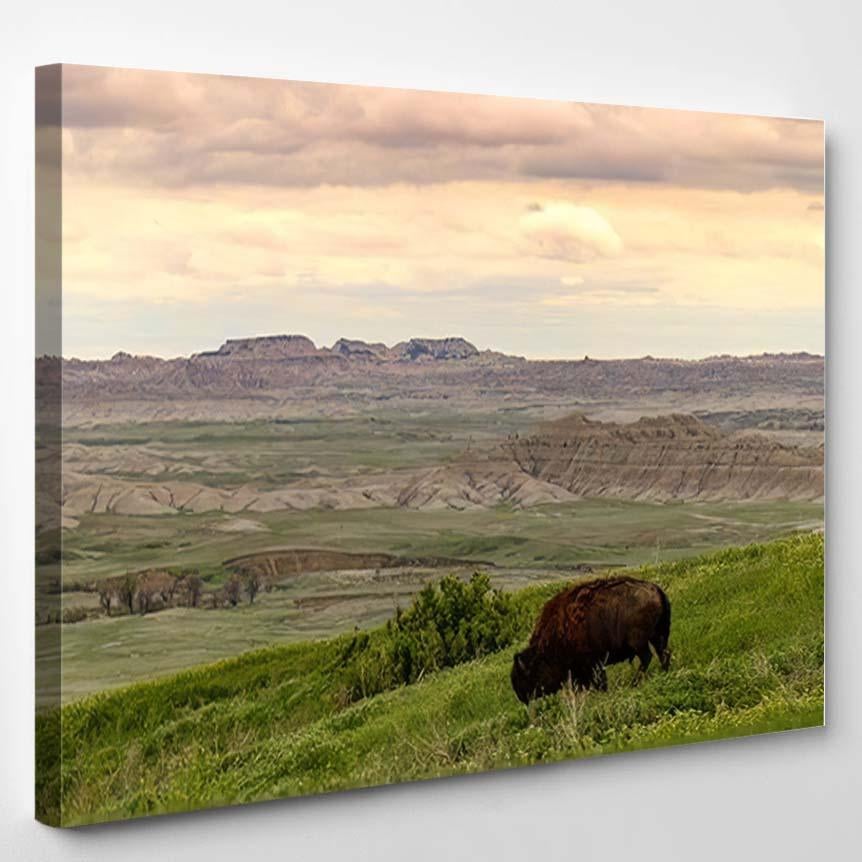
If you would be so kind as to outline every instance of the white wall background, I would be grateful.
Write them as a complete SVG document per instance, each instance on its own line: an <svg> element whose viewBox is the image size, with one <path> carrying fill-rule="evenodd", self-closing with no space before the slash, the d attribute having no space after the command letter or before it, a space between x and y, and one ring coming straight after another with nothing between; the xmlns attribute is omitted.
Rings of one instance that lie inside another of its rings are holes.
<svg viewBox="0 0 862 862"><path fill-rule="evenodd" d="M226 860L268 858L312 860L570 859L709 860L856 858L862 768L860 512L858 489L862 475L857 429L862 422L859 400L862 251L858 242L862 209L862 65L859 48L862 14L853 2L780 0L569 2L486 0L471 2L224 0L104 0L37 0L5 6L0 21L0 190L0 254L2 417L0 663L0 858L11 860ZM826 118L828 146L828 483L828 729L802 732L510 772L64 832L40 826L32 820L32 374L33 330L32 227L32 66L55 61L213 72L632 104Z"/></svg>

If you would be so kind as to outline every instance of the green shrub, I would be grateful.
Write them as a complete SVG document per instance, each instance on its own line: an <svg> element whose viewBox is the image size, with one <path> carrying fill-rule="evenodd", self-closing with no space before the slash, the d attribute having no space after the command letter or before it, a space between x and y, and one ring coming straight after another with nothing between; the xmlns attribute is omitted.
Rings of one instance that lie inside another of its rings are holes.
<svg viewBox="0 0 862 862"><path fill-rule="evenodd" d="M425 587L406 611L401 611L380 630L372 634L358 633L349 639L341 655L341 672L346 692L344 700L353 701L421 679L425 674L473 660L510 646L521 634L523 614L516 608L510 595L492 587L489 576L476 572L467 584L454 576L447 576L437 583Z"/></svg>

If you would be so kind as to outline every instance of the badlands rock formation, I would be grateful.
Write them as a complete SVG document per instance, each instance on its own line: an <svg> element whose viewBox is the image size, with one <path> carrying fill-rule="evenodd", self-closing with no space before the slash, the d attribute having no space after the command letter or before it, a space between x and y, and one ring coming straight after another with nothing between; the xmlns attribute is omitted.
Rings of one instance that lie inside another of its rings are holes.
<svg viewBox="0 0 862 862"><path fill-rule="evenodd" d="M337 415L386 406L422 410L431 402L445 402L462 410L508 409L518 405L556 405L566 409L590 403L643 408L641 415L679 409L691 412L701 409L804 408L822 412L824 357L801 353L743 357L721 356L695 361L672 359L570 360L536 361L477 348L462 338L412 338L392 346L341 338L331 348L319 347L302 334L229 340L216 350L169 359L119 353L108 360L62 359L63 420L66 427L105 423L163 421L238 421L314 415ZM37 361L37 389L43 393L58 386L57 360L44 357Z"/></svg>
<svg viewBox="0 0 862 862"><path fill-rule="evenodd" d="M367 475L342 480L303 478L281 489L261 491L247 486L225 490L184 481L150 483L71 472L64 474L63 513L67 526L85 512L141 515L215 511L257 513L280 510L347 509L394 506L418 509L463 509L508 504L522 507L587 498L609 498L659 502L705 500L818 500L823 498L823 448L787 446L757 433L725 433L685 414L642 419L630 424L601 423L577 414L542 425L532 435L511 438L485 452L468 451L452 462L432 468Z"/></svg>
<svg viewBox="0 0 862 862"><path fill-rule="evenodd" d="M517 466L530 477L562 487L577 497L614 497L623 499L660 501L683 500L742 500L765 499L812 500L823 498L824 460L822 447L799 447L783 445L756 433L727 434L690 416L647 417L630 424L601 423L578 414L544 425L531 435L510 441L507 445Z"/></svg>

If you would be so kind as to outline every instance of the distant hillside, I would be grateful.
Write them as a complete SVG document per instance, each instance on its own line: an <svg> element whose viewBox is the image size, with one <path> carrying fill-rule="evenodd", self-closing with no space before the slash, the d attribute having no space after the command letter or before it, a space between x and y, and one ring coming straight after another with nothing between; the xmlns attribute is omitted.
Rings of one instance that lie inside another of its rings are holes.
<svg viewBox="0 0 862 862"><path fill-rule="evenodd" d="M393 346L341 338L331 348L319 347L302 334L229 340L216 350L168 360L119 352L109 360L64 359L62 370L64 422L68 425L132 421L236 420L313 414L324 415L385 407L424 409L435 403L466 409L516 409L538 403L571 405L573 401L631 403L656 400L683 404L687 413L702 408L726 410L791 406L817 409L823 394L824 357L801 353L741 357L721 356L695 361L646 357L638 359L533 361L488 350L482 351L463 338L411 338ZM37 361L37 387L57 386L48 359Z"/></svg>

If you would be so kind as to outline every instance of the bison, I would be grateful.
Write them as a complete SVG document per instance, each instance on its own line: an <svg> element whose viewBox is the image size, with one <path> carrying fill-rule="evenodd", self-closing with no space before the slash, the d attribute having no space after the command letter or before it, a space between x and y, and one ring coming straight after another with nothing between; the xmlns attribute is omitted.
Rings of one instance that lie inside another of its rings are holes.
<svg viewBox="0 0 862 862"><path fill-rule="evenodd" d="M613 577L579 584L560 593L546 603L536 624L527 649L515 655L511 675L512 686L519 700L526 704L532 699L557 692L569 679L577 687L607 690L606 665L639 658L638 678L646 672L651 660L651 645L666 671L670 661L669 639L671 615L670 603L664 591L655 584L629 577Z"/></svg>

